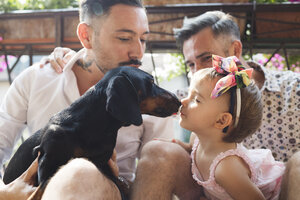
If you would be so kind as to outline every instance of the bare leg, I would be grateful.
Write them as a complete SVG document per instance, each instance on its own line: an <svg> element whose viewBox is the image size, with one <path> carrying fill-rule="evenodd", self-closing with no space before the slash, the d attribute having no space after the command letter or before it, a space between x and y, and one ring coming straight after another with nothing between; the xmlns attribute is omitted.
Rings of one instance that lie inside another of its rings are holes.
<svg viewBox="0 0 300 200"><path fill-rule="evenodd" d="M283 200L298 200L300 196L300 192L299 188L300 182L300 152L297 152L290 158L286 166L286 171L284 175L281 190L280 199Z"/></svg>
<svg viewBox="0 0 300 200"><path fill-rule="evenodd" d="M181 199L198 199L202 192L202 188L196 184L196 182L192 179L191 170L191 160L189 155L182 147L177 144L159 141L151 141L144 146L141 154L141 158L138 163L136 179L132 187L132 194L131 199L136 200L141 200L139 199L148 200L158 199L163 200L168 200L172 199L172 194L176 194Z"/></svg>
<svg viewBox="0 0 300 200"><path fill-rule="evenodd" d="M83 200L120 200L121 198L119 191L117 187L112 181L108 179L102 174L99 171L94 164L84 159L81 158L72 160L67 164L60 169L51 179L45 190L42 200Z"/></svg>

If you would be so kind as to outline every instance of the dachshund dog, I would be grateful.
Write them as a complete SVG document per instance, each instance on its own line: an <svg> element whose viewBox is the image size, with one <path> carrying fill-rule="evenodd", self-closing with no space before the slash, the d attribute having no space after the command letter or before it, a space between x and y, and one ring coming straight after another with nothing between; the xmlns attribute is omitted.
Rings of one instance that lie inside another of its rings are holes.
<svg viewBox="0 0 300 200"><path fill-rule="evenodd" d="M3 179L6 184L12 181L22 174L30 165L34 161L39 151L38 184L41 189L40 196L41 196L49 178L55 174L59 167L67 163L71 158L84 157L94 163L101 172L116 183L119 179L113 175L111 170L107 163L111 156L116 144L117 132L123 126L128 126L132 124L137 126L142 124L142 114L147 114L162 117L167 117L177 112L181 104L175 95L159 87L155 84L152 76L145 72L137 68L124 66L113 69L106 73L103 79L67 108L53 116L45 127L39 130L22 144L12 158L7 167Z"/></svg>

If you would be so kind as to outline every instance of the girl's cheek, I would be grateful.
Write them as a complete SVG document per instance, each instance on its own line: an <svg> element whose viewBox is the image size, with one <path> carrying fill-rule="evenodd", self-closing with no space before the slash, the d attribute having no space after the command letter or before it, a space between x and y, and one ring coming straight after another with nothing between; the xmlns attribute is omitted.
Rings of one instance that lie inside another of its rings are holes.
<svg viewBox="0 0 300 200"><path fill-rule="evenodd" d="M187 108L190 109L191 109L195 108L197 104L193 101L191 101L187 104Z"/></svg>

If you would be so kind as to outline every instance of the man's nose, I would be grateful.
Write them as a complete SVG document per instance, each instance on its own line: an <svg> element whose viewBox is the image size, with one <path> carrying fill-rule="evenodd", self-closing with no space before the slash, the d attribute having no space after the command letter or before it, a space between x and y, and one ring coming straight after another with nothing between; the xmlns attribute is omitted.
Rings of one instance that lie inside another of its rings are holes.
<svg viewBox="0 0 300 200"><path fill-rule="evenodd" d="M129 55L130 59L136 59L141 60L143 56L145 49L145 44L143 43L139 40L140 41L136 41L133 45L130 52L129 51Z"/></svg>

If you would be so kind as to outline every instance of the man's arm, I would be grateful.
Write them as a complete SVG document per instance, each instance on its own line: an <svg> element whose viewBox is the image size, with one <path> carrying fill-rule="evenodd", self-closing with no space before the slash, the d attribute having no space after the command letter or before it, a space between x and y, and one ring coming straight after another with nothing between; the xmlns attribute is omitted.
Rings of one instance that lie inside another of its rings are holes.
<svg viewBox="0 0 300 200"><path fill-rule="evenodd" d="M27 68L26 71L16 78L12 84L9 88L0 106L0 163L2 167L3 162L10 157L13 147L15 143L20 136L22 132L26 125L27 117L28 99L29 91L27 91L28 85L27 80L30 79L30 75L26 72L30 71Z"/></svg>

